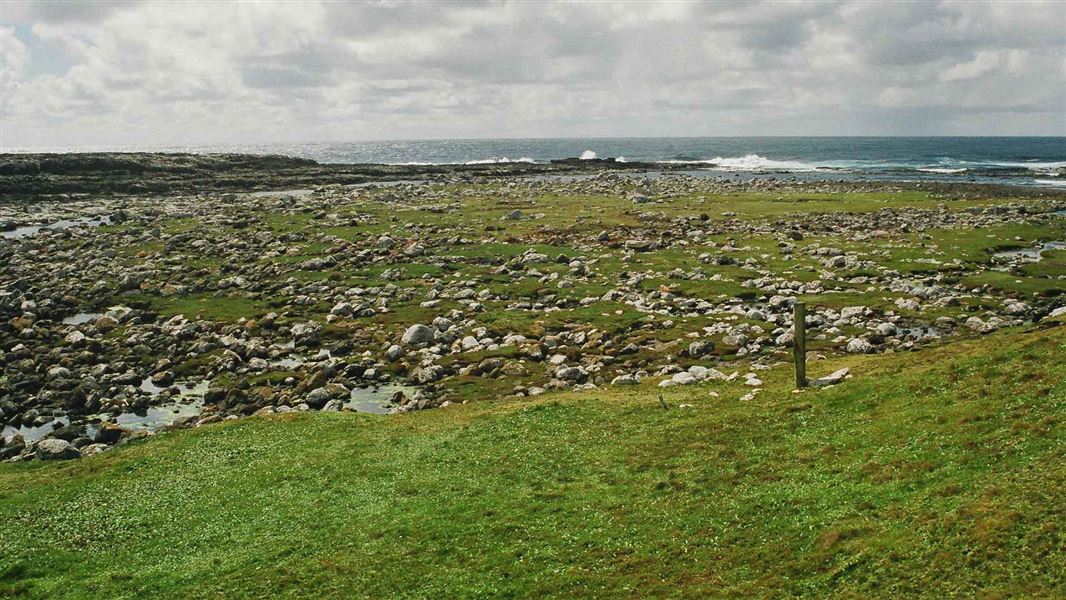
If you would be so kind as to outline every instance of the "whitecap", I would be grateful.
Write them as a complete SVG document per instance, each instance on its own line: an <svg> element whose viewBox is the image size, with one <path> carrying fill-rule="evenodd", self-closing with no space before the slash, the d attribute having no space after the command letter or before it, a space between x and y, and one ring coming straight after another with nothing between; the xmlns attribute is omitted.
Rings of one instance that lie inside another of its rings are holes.
<svg viewBox="0 0 1066 600"><path fill-rule="evenodd" d="M596 152L589 150L585 150L580 156L580 160L593 160L597 158Z"/></svg>
<svg viewBox="0 0 1066 600"><path fill-rule="evenodd" d="M929 167L925 168L916 168L917 171L932 173L943 174L956 174L965 172L969 169L963 168L948 168Z"/></svg>
<svg viewBox="0 0 1066 600"><path fill-rule="evenodd" d="M696 164L707 165L718 169L732 171L814 171L825 168L830 168L799 161L790 161L774 160L755 154L749 154L741 157L719 157L703 160L670 160L661 162L672 164Z"/></svg>
<svg viewBox="0 0 1066 600"><path fill-rule="evenodd" d="M492 157L494 158L480 159L463 162L466 165L491 164L518 163L535 163L534 159L529 157L523 157L515 159L510 159L507 157Z"/></svg>

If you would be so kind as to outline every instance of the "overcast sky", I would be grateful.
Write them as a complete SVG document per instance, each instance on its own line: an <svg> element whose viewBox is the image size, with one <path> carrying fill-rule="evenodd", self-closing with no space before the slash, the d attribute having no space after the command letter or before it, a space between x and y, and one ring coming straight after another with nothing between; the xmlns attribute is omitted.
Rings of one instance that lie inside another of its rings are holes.
<svg viewBox="0 0 1066 600"><path fill-rule="evenodd" d="M1066 2L870 2L701 4L689 3L397 3L24 2L0 1L2 53L0 143L3 147L323 141L406 138L764 135L1066 135Z"/></svg>

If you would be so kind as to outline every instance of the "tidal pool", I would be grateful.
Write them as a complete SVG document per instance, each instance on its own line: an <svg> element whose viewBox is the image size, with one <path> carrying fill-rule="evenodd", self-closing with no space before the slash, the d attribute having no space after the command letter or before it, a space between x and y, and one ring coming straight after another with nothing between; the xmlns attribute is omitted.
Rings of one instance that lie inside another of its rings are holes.
<svg viewBox="0 0 1066 600"><path fill-rule="evenodd" d="M9 425L4 425L0 433L5 441L10 441L17 434L21 434L24 439L27 443L39 440L53 431L58 427L64 426L70 423L69 418L65 417L56 417L53 421L36 427L32 426L23 425L17 428Z"/></svg>
<svg viewBox="0 0 1066 600"><path fill-rule="evenodd" d="M1049 250L1059 250L1066 249L1066 242L1062 241L1051 241L1044 243L1041 247L1021 248L1012 249L997 252L993 255L998 258L1007 258L1005 259L1017 258L1031 262L1039 262L1042 258L1042 252Z"/></svg>
<svg viewBox="0 0 1066 600"><path fill-rule="evenodd" d="M153 432L175 423L180 420L198 416L202 411L204 403L202 395L200 397L182 396L170 402L155 406L149 407L142 412L124 412L116 416L106 415L101 417L101 421L114 423L128 429L144 430Z"/></svg>
<svg viewBox="0 0 1066 600"><path fill-rule="evenodd" d="M97 320L105 314L103 313L77 313L77 314L63 318L61 322L67 325L78 325Z"/></svg>
<svg viewBox="0 0 1066 600"><path fill-rule="evenodd" d="M50 224L44 225L33 225L18 227L14 229L6 231L0 231L0 238L16 239L34 236L44 230L60 230L83 226L90 227L94 227L110 223L110 218L106 216L101 217L85 217L59 220Z"/></svg>
<svg viewBox="0 0 1066 600"><path fill-rule="evenodd" d="M361 412L377 414L388 414L394 411L396 406L392 399L400 392L408 398L412 397L418 388L397 384L382 384L384 385L359 387L352 389L350 399L343 406Z"/></svg>

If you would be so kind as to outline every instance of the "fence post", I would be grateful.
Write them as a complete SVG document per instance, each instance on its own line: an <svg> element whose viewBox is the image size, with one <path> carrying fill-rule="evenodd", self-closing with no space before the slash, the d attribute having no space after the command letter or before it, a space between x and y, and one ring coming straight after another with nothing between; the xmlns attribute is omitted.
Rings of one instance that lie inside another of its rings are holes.
<svg viewBox="0 0 1066 600"><path fill-rule="evenodd" d="M794 306L794 353L796 390L807 386L805 366L806 345L805 334L805 323L806 309L805 304L801 302L797 302Z"/></svg>

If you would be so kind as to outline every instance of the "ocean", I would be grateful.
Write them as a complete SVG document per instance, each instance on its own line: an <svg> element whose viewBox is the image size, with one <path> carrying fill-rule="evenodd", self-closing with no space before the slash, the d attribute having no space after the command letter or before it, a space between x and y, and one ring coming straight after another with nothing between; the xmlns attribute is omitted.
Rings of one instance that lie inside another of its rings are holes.
<svg viewBox="0 0 1066 600"><path fill-rule="evenodd" d="M510 162L547 162L555 159L583 157L691 165L693 175L753 174L759 176L787 176L803 179L847 179L969 181L1057 187L1066 186L1066 137L697 137L691 138L563 138L369 141L336 143L223 144L219 145L25 149L3 149L9 152L37 151L70 152L101 151L176 151L200 153L232 152L258 154L278 154L308 158L324 163L463 164Z"/></svg>

